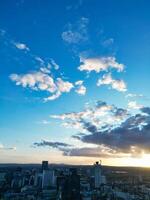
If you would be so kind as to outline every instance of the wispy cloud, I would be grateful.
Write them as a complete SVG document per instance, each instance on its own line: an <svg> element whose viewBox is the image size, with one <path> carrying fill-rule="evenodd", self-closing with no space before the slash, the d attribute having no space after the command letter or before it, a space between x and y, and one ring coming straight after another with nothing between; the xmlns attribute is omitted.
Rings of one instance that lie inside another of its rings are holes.
<svg viewBox="0 0 150 200"><path fill-rule="evenodd" d="M69 10L75 9L75 10L79 8L81 5L82 7L83 1L84 0L77 0L79 1L71 2L72 4L66 6L66 10L71 11Z"/></svg>
<svg viewBox="0 0 150 200"><path fill-rule="evenodd" d="M55 70L58 70L60 68L58 64L56 63L54 59L50 59L51 63L54 67Z"/></svg>
<svg viewBox="0 0 150 200"><path fill-rule="evenodd" d="M42 58L39 56L32 55L35 60L40 64L41 68L45 68L49 69L49 71L52 69L59 70L60 66L58 65L54 59L50 58L51 59L46 59L46 60Z"/></svg>
<svg viewBox="0 0 150 200"><path fill-rule="evenodd" d="M125 97L129 100L133 100L131 101L139 99L146 101L149 101L150 99L149 97L142 94L128 93Z"/></svg>
<svg viewBox="0 0 150 200"><path fill-rule="evenodd" d="M16 151L17 148L15 147L6 147L2 144L0 144L0 150L12 150Z"/></svg>
<svg viewBox="0 0 150 200"><path fill-rule="evenodd" d="M51 122L47 120L44 120L36 122L38 124L48 125L52 123Z"/></svg>
<svg viewBox="0 0 150 200"><path fill-rule="evenodd" d="M78 44L79 42L83 42L89 39L88 38L87 26L89 22L90 21L86 18L82 17L81 19L74 24L68 24L66 29L67 30L63 32L62 35L61 34L63 40L69 44Z"/></svg>
<svg viewBox="0 0 150 200"><path fill-rule="evenodd" d="M14 42L15 47L21 50L24 50L29 51L30 50L28 46L26 44L17 42L17 43Z"/></svg>
<svg viewBox="0 0 150 200"><path fill-rule="evenodd" d="M43 140L39 142L34 142L33 145L33 147L47 147L59 149L67 147L69 147L73 146L66 143L60 142L54 142L46 140Z"/></svg>
<svg viewBox="0 0 150 200"><path fill-rule="evenodd" d="M52 101L60 97L61 96L61 92L57 91L56 93L51 95L52 96L45 97L44 100L45 102L50 101Z"/></svg>
<svg viewBox="0 0 150 200"><path fill-rule="evenodd" d="M101 42L104 47L108 47L112 45L114 43L114 39L112 38L107 38L109 39L105 39Z"/></svg>
<svg viewBox="0 0 150 200"><path fill-rule="evenodd" d="M143 98L145 96L141 94L129 93L126 95L126 98L137 98L135 97L139 98Z"/></svg>
<svg viewBox="0 0 150 200"><path fill-rule="evenodd" d="M75 92L76 90L76 94L77 93L80 95L85 95L86 93L86 88L83 84L83 81L79 80L81 81L77 81L75 82L76 88Z"/></svg>
<svg viewBox="0 0 150 200"><path fill-rule="evenodd" d="M139 104L135 101L132 101L128 102L128 108L131 109L136 109L134 110L139 109L143 108L143 105Z"/></svg>

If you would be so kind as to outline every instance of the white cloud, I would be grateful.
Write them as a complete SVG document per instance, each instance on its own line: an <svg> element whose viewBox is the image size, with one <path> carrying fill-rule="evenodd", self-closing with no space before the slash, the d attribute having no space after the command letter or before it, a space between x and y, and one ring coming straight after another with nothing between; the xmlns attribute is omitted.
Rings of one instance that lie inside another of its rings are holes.
<svg viewBox="0 0 150 200"><path fill-rule="evenodd" d="M51 72L49 68L43 67L40 68L41 72L46 73L50 73Z"/></svg>
<svg viewBox="0 0 150 200"><path fill-rule="evenodd" d="M64 81L60 78L57 78L57 82L56 83L59 91L62 92L70 92L70 90L74 87L73 84L68 81Z"/></svg>
<svg viewBox="0 0 150 200"><path fill-rule="evenodd" d="M83 81L81 80L79 80L75 82L75 85L79 86L77 85L82 85L83 83Z"/></svg>
<svg viewBox="0 0 150 200"><path fill-rule="evenodd" d="M93 58L88 58L80 57L80 61L81 63L79 67L77 68L81 71L85 71L89 72L94 71L97 73L101 72L102 71L109 71L107 70L113 68L120 72L124 70L124 65L117 62L115 57L109 57Z"/></svg>
<svg viewBox="0 0 150 200"><path fill-rule="evenodd" d="M80 33L71 31L72 30L67 30L69 31L66 31L62 33L62 37L65 42L72 43L77 43L84 38L82 36Z"/></svg>
<svg viewBox="0 0 150 200"><path fill-rule="evenodd" d="M80 146L79 144L75 143L76 147L60 149L64 154L62 155L79 156L96 156L108 157L113 157L117 158L122 157L137 157L142 156L143 152L148 155L150 151L149 145L150 137L149 131L150 123L150 107L144 107L136 114L128 109L118 108L114 105L110 106L104 102L99 101L95 106L79 112L65 113L61 115L51 116L54 118L62 120L65 127L70 128L74 128L79 130L79 134L72 135L72 139L77 139L77 141L82 142L84 146ZM94 147L89 148L85 145L89 144L96 145L94 150ZM96 110L99 109L99 111Z"/></svg>
<svg viewBox="0 0 150 200"><path fill-rule="evenodd" d="M41 66L45 66L45 62L42 58L38 56L34 56L34 59L39 62Z"/></svg>
<svg viewBox="0 0 150 200"><path fill-rule="evenodd" d="M51 115L50 117L52 118L64 120L68 119L77 121L81 119L88 119L88 118L92 119L96 119L98 117L104 116L110 111L114 108L113 107L102 102L101 103L97 103L97 105L95 107L91 108L90 107L85 109L85 110L81 112L77 112L67 113L60 115Z"/></svg>
<svg viewBox="0 0 150 200"><path fill-rule="evenodd" d="M137 104L137 102L135 101L131 101L129 102L128 103L128 107L129 109L133 109L137 110L143 108L143 105Z"/></svg>
<svg viewBox="0 0 150 200"><path fill-rule="evenodd" d="M133 98L140 97L141 98L145 96L141 94L139 94L130 93L126 95L126 98Z"/></svg>
<svg viewBox="0 0 150 200"><path fill-rule="evenodd" d="M84 41L88 40L87 26L89 21L88 20L87 18L82 17L77 23L73 24L68 24L67 29L67 30L63 32L61 36L62 36L62 39L66 42L70 44L76 44L82 41Z"/></svg>
<svg viewBox="0 0 150 200"><path fill-rule="evenodd" d="M85 95L86 93L87 88L86 90L86 88L83 84L83 80L79 80L75 82L76 90L74 91L80 95Z"/></svg>
<svg viewBox="0 0 150 200"><path fill-rule="evenodd" d="M59 69L59 65L56 63L54 59L51 59L51 63L54 67L55 70L58 70Z"/></svg>
<svg viewBox="0 0 150 200"><path fill-rule="evenodd" d="M44 98L44 101L52 100L56 99L62 95L62 93L67 93L71 91L71 90L74 86L71 82L62 80L61 78L57 78L56 81L51 75L47 74L46 68L41 68L44 70L40 71L37 71L21 75L16 74L12 74L10 75L10 79L16 83L16 85L20 85L24 87L28 87L33 90L40 91L46 91L52 94L51 95L50 97Z"/></svg>
<svg viewBox="0 0 150 200"><path fill-rule="evenodd" d="M58 92L48 97L44 98L44 100L45 102L54 100L60 97L61 95L61 94L58 90Z"/></svg>
<svg viewBox="0 0 150 200"><path fill-rule="evenodd" d="M46 125L51 124L51 122L46 120L41 120L43 121L39 121L36 123Z"/></svg>
<svg viewBox="0 0 150 200"><path fill-rule="evenodd" d="M0 145L0 149L3 149L4 147L1 143Z"/></svg>
<svg viewBox="0 0 150 200"><path fill-rule="evenodd" d="M113 79L110 73L108 74L103 75L102 79L99 79L97 83L97 86L106 85L111 85L112 88L118 91L123 92L127 91L127 87L125 82L122 80L117 79Z"/></svg>
<svg viewBox="0 0 150 200"><path fill-rule="evenodd" d="M6 147L2 144L0 144L0 150L12 150L16 151L17 148L15 147Z"/></svg>
<svg viewBox="0 0 150 200"><path fill-rule="evenodd" d="M71 121L67 122L68 121L62 123L63 127L67 128L71 128L79 130L82 130L83 132L85 131L83 130L82 129L82 126L80 122L76 121Z"/></svg>
<svg viewBox="0 0 150 200"><path fill-rule="evenodd" d="M57 88L52 77L49 75L39 71L35 72L34 72L21 75L13 74L10 75L10 79L15 82L16 82L16 85L22 85L24 87L29 87L34 90L46 90L53 93L54 92L58 89Z"/></svg>
<svg viewBox="0 0 150 200"><path fill-rule="evenodd" d="M81 95L85 95L86 93L86 87L82 85L81 85L76 89L76 93L80 94Z"/></svg>
<svg viewBox="0 0 150 200"><path fill-rule="evenodd" d="M22 43L14 43L14 44L16 47L17 48L21 50L25 50L29 51L30 50L27 46L26 44Z"/></svg>
<svg viewBox="0 0 150 200"><path fill-rule="evenodd" d="M142 99L148 101L150 100L150 98L142 94L128 93L125 97L128 99Z"/></svg>
<svg viewBox="0 0 150 200"><path fill-rule="evenodd" d="M106 104L105 102L98 101L95 106L90 106L82 111L80 112L76 112L66 113L58 115L52 115L49 117L56 119L62 120L62 125L66 127L67 128L73 128L78 129L84 133L85 131L83 127L84 127L84 123L82 122L90 123L94 126L101 130L105 129L105 127L113 128L115 127L122 122L128 117L128 113L126 110L117 108L115 106Z"/></svg>
<svg viewBox="0 0 150 200"><path fill-rule="evenodd" d="M34 59L39 62L39 63L41 67L41 71L43 69L47 69L50 73L50 69L52 69L52 67L56 70L58 70L60 68L58 64L56 63L54 59L50 58L51 59L44 59L38 56L34 56Z"/></svg>
<svg viewBox="0 0 150 200"><path fill-rule="evenodd" d="M110 39L106 39L102 41L102 45L105 47L107 47L113 44L114 43L114 39L112 38L108 38Z"/></svg>

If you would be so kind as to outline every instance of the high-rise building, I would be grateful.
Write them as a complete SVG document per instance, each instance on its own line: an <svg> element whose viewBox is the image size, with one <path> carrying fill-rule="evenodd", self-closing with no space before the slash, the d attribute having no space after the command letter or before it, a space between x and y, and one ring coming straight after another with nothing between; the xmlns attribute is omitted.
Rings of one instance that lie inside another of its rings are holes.
<svg viewBox="0 0 150 200"><path fill-rule="evenodd" d="M42 161L42 172L44 170L48 170L48 161Z"/></svg>
<svg viewBox="0 0 150 200"><path fill-rule="evenodd" d="M42 188L53 187L56 185L56 179L54 173L54 171L52 170L45 170L43 171L42 182Z"/></svg>
<svg viewBox="0 0 150 200"><path fill-rule="evenodd" d="M61 196L60 194L61 198L59 199L64 200L80 200L80 176L77 174L76 169L71 169L70 172L71 172L69 176L65 176L67 177L65 178L63 183L61 187L62 187Z"/></svg>
<svg viewBox="0 0 150 200"><path fill-rule="evenodd" d="M94 170L95 184L95 188L99 188L102 182L102 178L101 167L101 162L99 162L97 161L94 165Z"/></svg>
<svg viewBox="0 0 150 200"><path fill-rule="evenodd" d="M36 173L35 176L34 182L34 186L39 187L37 188L42 188L42 176L43 178L42 173Z"/></svg>

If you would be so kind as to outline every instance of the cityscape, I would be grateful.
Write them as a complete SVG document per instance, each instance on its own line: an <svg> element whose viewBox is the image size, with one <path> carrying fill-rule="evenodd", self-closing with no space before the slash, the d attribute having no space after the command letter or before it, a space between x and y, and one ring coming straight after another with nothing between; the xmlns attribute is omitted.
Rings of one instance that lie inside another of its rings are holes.
<svg viewBox="0 0 150 200"><path fill-rule="evenodd" d="M150 0L0 0L0 200L150 200Z"/></svg>
<svg viewBox="0 0 150 200"><path fill-rule="evenodd" d="M0 199L3 200L150 200L150 169L139 168L115 167L110 167L102 166L101 161L96 161L93 165L89 166L77 166L55 165L49 165L47 161L42 161L41 165L26 165L21 166L17 165L7 166L1 166L0 173Z"/></svg>

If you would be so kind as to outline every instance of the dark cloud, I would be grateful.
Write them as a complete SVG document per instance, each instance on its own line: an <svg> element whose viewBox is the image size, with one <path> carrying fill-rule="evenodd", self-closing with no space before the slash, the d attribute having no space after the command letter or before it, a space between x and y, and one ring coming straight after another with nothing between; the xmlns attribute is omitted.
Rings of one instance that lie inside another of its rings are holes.
<svg viewBox="0 0 150 200"><path fill-rule="evenodd" d="M150 153L150 115L145 116L141 114L137 114L137 115L129 117L126 121L122 123L119 127L111 129L109 127L108 129L104 131L100 131L90 123L84 123L84 128L90 133L88 134L80 137L81 142L99 145L104 145L109 148L115 150L116 150L116 152L128 153L132 152L133 147L134 147L134 151L137 150L141 149L141 151L145 151L149 153Z"/></svg>
<svg viewBox="0 0 150 200"><path fill-rule="evenodd" d="M75 135L72 135L73 140L74 139L76 139L80 140L81 136L85 136L85 134L83 133L79 133Z"/></svg>
<svg viewBox="0 0 150 200"><path fill-rule="evenodd" d="M107 150L107 152L103 152L102 148L98 147L85 147L83 148L76 148L66 149L63 151L63 155L68 156L77 156L81 157L79 156L84 157L100 157L98 158L104 157L102 158L106 157L104 158L115 157L120 157L120 155L118 155L116 156L112 150Z"/></svg>
<svg viewBox="0 0 150 200"><path fill-rule="evenodd" d="M35 147L49 147L59 149L73 146L66 143L60 142L54 142L43 140L40 142L34 142L33 145Z"/></svg>
<svg viewBox="0 0 150 200"><path fill-rule="evenodd" d="M118 108L113 105L109 105L105 102L101 101L97 101L94 105L90 106L89 104L83 111L79 112L66 113L58 115L51 115L52 118L58 119L63 121L63 125L65 125L68 129L69 127L79 129L83 131L84 127L86 127L84 125L85 123L87 128L88 126L90 130L92 128L98 129L102 129L106 128L106 124L108 127L108 125L112 127L117 125L126 119L129 115L128 110L122 109L123 108ZM93 124L93 127L87 125L89 124ZM64 122L65 120L65 124Z"/></svg>
<svg viewBox="0 0 150 200"><path fill-rule="evenodd" d="M81 148L81 147L72 146L66 143L52 142L43 141L40 143L34 143L34 145L39 146L48 146L59 149L65 156L102 157L108 158L111 157L117 158L118 157L125 157L129 156L138 157L145 153L150 154L150 107L144 107L136 114L128 113L128 111L124 109L113 106L109 106L104 102L98 101L94 108L89 108L83 112L75 113L64 114L56 117L62 120L67 119L68 124L69 123L78 121L84 132L82 134L82 131L77 134L72 136L72 138L84 143L85 146ZM92 143L93 147L89 147ZM105 112L105 115L102 113Z"/></svg>
<svg viewBox="0 0 150 200"><path fill-rule="evenodd" d="M115 107L113 112L116 117L123 117L129 115L128 111L125 109Z"/></svg>
<svg viewBox="0 0 150 200"><path fill-rule="evenodd" d="M96 108L101 108L99 107L107 106L107 103L100 100L99 99L96 103Z"/></svg>
<svg viewBox="0 0 150 200"><path fill-rule="evenodd" d="M145 107L141 108L141 110L142 112L147 114L150 115L150 107Z"/></svg>

